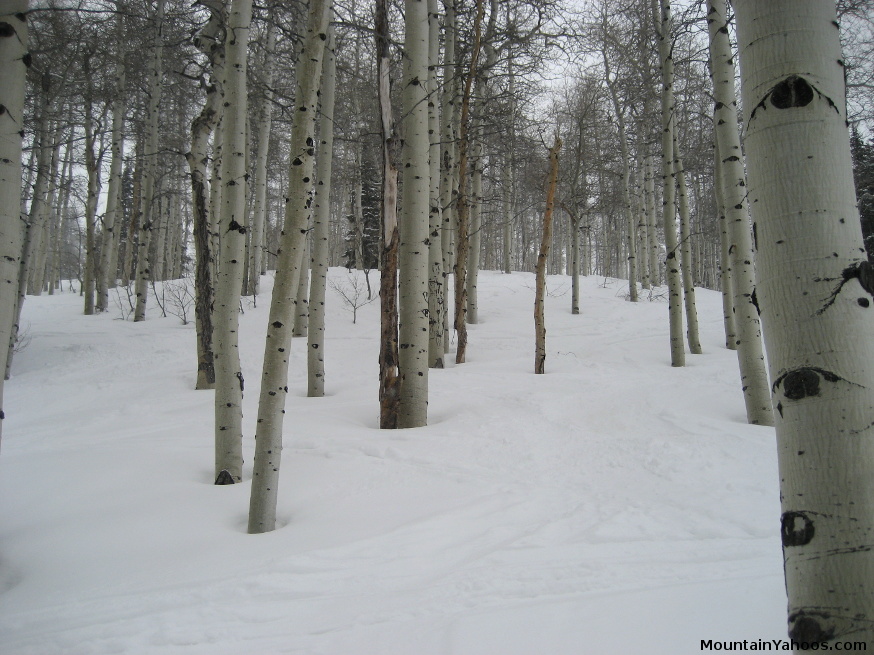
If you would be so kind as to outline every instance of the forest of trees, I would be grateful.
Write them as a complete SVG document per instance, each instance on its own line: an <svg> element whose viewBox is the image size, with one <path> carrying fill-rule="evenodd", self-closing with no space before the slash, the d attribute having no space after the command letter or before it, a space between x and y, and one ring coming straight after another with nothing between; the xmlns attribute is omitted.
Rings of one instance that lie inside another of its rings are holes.
<svg viewBox="0 0 874 655"><path fill-rule="evenodd" d="M108 312L136 322L169 292L193 299L198 348L192 355L192 387L215 390L216 485L241 482L243 368L236 348L240 297L258 295L261 276L275 270L261 387L249 532L273 530L291 338L307 341L311 397L325 394L324 312L327 266L370 271L382 308L378 386L373 392L382 427L418 427L427 424L428 369L466 361L467 325L478 322L477 274L480 269L572 276L571 312L581 312L577 278L592 275L626 279L628 301L665 300L673 367L699 352L695 287L722 290L727 348L736 350L748 422L776 426L779 445L790 635L811 642L850 636L874 639L874 598L854 581L874 577L869 532L874 529L874 362L868 314L874 281L869 263L874 239L874 7L869 0L674 0L408 0L398 2L248 0L0 0L0 338L8 380L26 295L79 292L85 314ZM549 368L539 342L536 372Z"/></svg>

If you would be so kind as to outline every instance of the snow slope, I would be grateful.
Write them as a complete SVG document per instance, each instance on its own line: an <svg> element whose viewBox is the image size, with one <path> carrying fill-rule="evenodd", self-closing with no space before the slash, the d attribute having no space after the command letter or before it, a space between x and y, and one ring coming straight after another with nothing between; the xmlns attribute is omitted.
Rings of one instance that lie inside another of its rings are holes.
<svg viewBox="0 0 874 655"><path fill-rule="evenodd" d="M86 318L77 294L27 298L24 315L32 341L16 358L13 379L7 383L0 474L0 653L7 655L177 654L436 655L606 655L640 652L677 655L700 652L701 640L781 639L786 633L774 430L746 425L735 354L723 348L720 295L698 290L704 356L690 356L684 369L670 368L665 301L624 302L622 280L584 279L581 316L570 315L570 278L552 276L547 301L547 375L533 376L533 275L484 272L479 277L481 323L471 327L467 364L430 372L429 427L402 431L377 430L378 303L361 308L355 326L336 293L328 289L327 397L306 399L305 342L294 340L277 531L255 537L245 534L250 484L212 486L212 392L194 391L194 328L152 310L145 324L119 320L119 311ZM246 477L250 477L261 358L271 282L267 277L256 307L244 300L241 349L245 375ZM347 284L345 269L330 269L337 284Z"/></svg>

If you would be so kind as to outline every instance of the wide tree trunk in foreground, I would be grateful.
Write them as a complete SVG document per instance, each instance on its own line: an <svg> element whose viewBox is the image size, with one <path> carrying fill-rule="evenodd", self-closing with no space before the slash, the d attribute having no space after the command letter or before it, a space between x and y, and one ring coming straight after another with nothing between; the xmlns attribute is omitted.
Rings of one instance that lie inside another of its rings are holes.
<svg viewBox="0 0 874 655"><path fill-rule="evenodd" d="M552 239L552 233L554 200L558 174L558 154L562 144L557 134L549 153L550 169L548 177L542 239L536 266L536 281L534 311L535 331L535 363L534 370L535 374L545 374L546 347L546 337L544 304L546 295L546 265Z"/></svg>
<svg viewBox="0 0 874 655"><path fill-rule="evenodd" d="M874 339L874 278L864 250L855 194L848 131L839 29L832 0L734 0L738 34L750 204L758 238L758 294L771 379L777 437L782 514L781 527L787 593L789 635L794 641L835 643L850 641L874 642L874 547Z"/></svg>
<svg viewBox="0 0 874 655"><path fill-rule="evenodd" d="M289 191L269 315L256 432L256 444L248 526L249 534L272 531L275 527L277 494L281 459L283 425L288 387L288 368L295 310L295 297L303 267L306 233L313 202L313 182L319 82L327 37L328 22L331 4L330 0L311 0L306 32L296 69L297 80L290 147L292 155L289 170Z"/></svg>
<svg viewBox="0 0 874 655"><path fill-rule="evenodd" d="M216 287L214 315L215 413L215 474L218 483L242 481L242 404L244 384L238 348L239 306L245 261L246 217L246 177L245 154L248 148L246 129L247 102L246 81L248 40L252 11L252 0L233 0L228 21L229 36L226 47L225 97L222 128L224 133L221 178L222 189L219 225L221 239L218 282Z"/></svg>
<svg viewBox="0 0 874 655"><path fill-rule="evenodd" d="M733 328L748 422L755 424L773 425L773 419L770 394L762 344L761 327L757 302L753 246L749 220L746 177L738 129L735 87L735 71L728 34L728 22L724 0L708 0L708 23L715 103L714 118L718 163L716 170L719 177L715 182L720 207L725 207L724 222L727 234L722 252L732 261L723 261L723 268L731 294L732 322L726 326Z"/></svg>
<svg viewBox="0 0 874 655"><path fill-rule="evenodd" d="M28 25L25 18L29 3L25 0L14 0L3 3L0 15L0 103L6 109L0 116L0 345L4 346L10 342L17 296L21 249L20 208L20 194L22 182L22 135L23 115L27 61ZM0 371L5 371L8 349L0 346ZM2 401L3 381L0 376L0 431L4 416Z"/></svg>

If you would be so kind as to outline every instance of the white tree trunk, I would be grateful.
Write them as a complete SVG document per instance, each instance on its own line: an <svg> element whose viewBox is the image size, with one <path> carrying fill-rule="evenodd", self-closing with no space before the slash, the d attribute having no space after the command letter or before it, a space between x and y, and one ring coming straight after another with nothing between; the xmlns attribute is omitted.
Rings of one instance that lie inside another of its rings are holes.
<svg viewBox="0 0 874 655"><path fill-rule="evenodd" d="M467 302L466 323L471 324L478 324L478 300L477 289L482 240L482 203L483 187L482 158L481 123L477 119L474 124L475 141L472 148L471 165L471 186L470 195L471 201L469 243L466 283ZM482 111L483 103L479 102L479 111ZM479 87L486 88L484 84Z"/></svg>
<svg viewBox="0 0 874 655"><path fill-rule="evenodd" d="M874 278L864 250L855 195L848 134L842 56L834 3L829 0L734 0L738 34L750 204L758 236L759 265L757 289L771 377L777 437L782 514L781 525L791 639L801 642L829 642L856 641L874 643L874 596L869 585L874 576L874 421L874 353L872 301Z"/></svg>
<svg viewBox="0 0 874 655"><path fill-rule="evenodd" d="M252 10L252 0L233 0L228 20L229 37L226 46L225 92L223 119L223 153L221 174L222 198L219 220L221 243L218 283L216 287L214 315L215 411L215 473L217 481L225 470L234 483L242 481L242 404L244 383L238 349L239 306L245 261L246 215L246 181L245 154L248 148L246 129L247 104L246 81L248 40Z"/></svg>
<svg viewBox="0 0 874 655"><path fill-rule="evenodd" d="M155 198L159 137L159 111L162 91L163 27L165 0L157 0L154 17L155 31L151 64L149 76L148 109L146 119L145 162L143 179L142 206L137 247L137 266L135 286L136 304L134 321L145 321L148 294L148 285L151 279L149 252L152 233L152 224L156 203Z"/></svg>
<svg viewBox="0 0 874 655"><path fill-rule="evenodd" d="M700 343L694 285L691 239L690 214L686 176L682 158L680 154L675 133L674 138L674 156L675 172L678 183L678 202L681 228L678 254L681 255L680 261L687 329L687 340L691 354L702 354L702 349Z"/></svg>
<svg viewBox="0 0 874 655"><path fill-rule="evenodd" d="M734 65L728 35L728 21L723 0L708 0L708 20L715 104L714 117L721 187L725 209L725 219L730 241L726 249L731 258L730 277L733 294L732 303L740 374L748 421L753 424L774 425L768 379L762 347L761 327L756 297L755 263L748 212L747 187L737 123Z"/></svg>
<svg viewBox="0 0 874 655"><path fill-rule="evenodd" d="M428 301L429 336L429 368L444 368L444 325L446 308L445 299L445 273L443 267L443 253L441 232L443 227L440 188L440 147L439 86L437 72L439 57L439 19L437 0L428 0L429 34L428 96L429 158L430 189L429 194L429 278Z"/></svg>
<svg viewBox="0 0 874 655"><path fill-rule="evenodd" d="M282 445L282 432L288 386L288 366L294 317L294 297L301 273L306 230L313 203L313 183L318 92L331 5L330 0L311 0L307 22L307 30L297 64L296 75L297 80L291 136L288 198L269 315L256 432L256 446L248 525L248 533L262 533L275 529L277 495Z"/></svg>
<svg viewBox="0 0 874 655"><path fill-rule="evenodd" d="M733 286L731 272L731 257L730 253L731 241L729 236L722 179L722 163L718 143L714 147L714 193L719 220L720 234L720 256L719 260L720 274L720 288L722 295L723 305L724 328L726 339L726 348L730 350L737 350L737 340L733 301ZM768 395L768 404L770 407L770 395Z"/></svg>
<svg viewBox="0 0 874 655"><path fill-rule="evenodd" d="M320 123L319 146L316 165L316 187L314 199L312 261L309 299L308 368L308 397L324 397L325 373L324 359L325 341L325 295L328 270L331 179L333 148L333 136L336 72L336 59L334 51L334 27L329 25L323 64L320 99L322 119Z"/></svg>
<svg viewBox="0 0 874 655"><path fill-rule="evenodd" d="M675 367L685 366L685 350L683 340L683 315L682 290L676 221L675 194L676 188L673 161L673 138L675 105L673 90L673 48L671 31L672 23L670 0L660 0L661 14L659 41L658 46L662 72L661 114L662 118L662 137L663 219L667 256L665 267L665 275L668 283L669 303L669 317L671 364Z"/></svg>
<svg viewBox="0 0 874 655"><path fill-rule="evenodd" d="M273 94L272 90L274 78L276 35L275 12L271 11L266 38L264 70L264 94L258 126L259 140L255 163L254 197L250 249L248 295L257 295L259 291L264 247L267 199L267 167L272 123L273 103Z"/></svg>
<svg viewBox="0 0 874 655"><path fill-rule="evenodd" d="M430 178L427 91L428 65L428 13L426 0L405 0L405 53L402 85L403 113L402 180L399 223L400 238L399 251L399 365L400 379L399 428L425 426L427 421L428 387L428 276L429 249L428 245Z"/></svg>
<svg viewBox="0 0 874 655"><path fill-rule="evenodd" d="M116 271L112 266L113 254L116 244L116 219L120 212L123 152L123 132L125 107L126 74L123 58L120 58L116 65L115 78L115 90L116 96L113 100L112 117L111 158L101 254L101 262L97 284L97 311L107 311L109 302L108 293L111 278L114 287Z"/></svg>
<svg viewBox="0 0 874 655"><path fill-rule="evenodd" d="M0 89L0 102L6 110L0 115L0 357L0 370L6 370L6 361L9 350L1 346L10 343L18 294L18 281L21 253L20 196L22 181L22 133L26 72L27 66L25 57L28 40L28 25L26 19L28 0L9 0L0 7ZM5 416L3 409L3 380L0 378L0 432Z"/></svg>
<svg viewBox="0 0 874 655"><path fill-rule="evenodd" d="M457 129L456 125L455 90L456 86L454 77L456 68L456 21L455 0L445 0L444 39L444 49L442 71L442 91L440 99L441 106L440 157L440 202L442 210L442 223L441 238L444 304L449 296L449 276L453 263L451 251L452 236L455 223L454 180ZM444 354L449 352L450 331L449 326L450 305L445 304L442 316L443 348Z"/></svg>

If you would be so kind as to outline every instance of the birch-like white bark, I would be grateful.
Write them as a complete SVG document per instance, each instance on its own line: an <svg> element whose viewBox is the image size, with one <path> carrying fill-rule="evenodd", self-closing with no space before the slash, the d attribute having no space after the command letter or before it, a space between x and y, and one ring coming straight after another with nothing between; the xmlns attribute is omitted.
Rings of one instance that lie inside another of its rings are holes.
<svg viewBox="0 0 874 655"><path fill-rule="evenodd" d="M734 66L728 34L728 21L723 0L708 0L708 22L715 104L714 117L721 187L725 209L725 219L730 241L727 249L731 260L730 278L733 295L732 302L738 361L748 422L755 424L773 425L771 402L762 344L761 327L757 303L754 250L750 227L746 180L737 122Z"/></svg>
<svg viewBox="0 0 874 655"><path fill-rule="evenodd" d="M691 354L702 354L700 342L693 276L693 269L691 239L691 219L685 170L679 150L675 132L674 137L674 163L678 186L678 205L680 217L680 246L677 253L681 255L680 261L687 331L687 340Z"/></svg>
<svg viewBox="0 0 874 655"><path fill-rule="evenodd" d="M330 0L312 0L309 7L306 32L296 67L296 89L290 146L289 189L268 321L256 433L256 446L248 525L248 533L262 533L275 529L277 496L282 446L282 433L288 389L288 368L295 309L294 299L302 269L307 227L312 209L318 92L331 5Z"/></svg>
<svg viewBox="0 0 874 655"><path fill-rule="evenodd" d="M425 426L427 421L428 387L428 273L429 249L428 245L430 178L427 91L428 69L428 10L426 0L405 0L405 52L402 85L403 120L402 171L399 224L400 235L399 254L399 322L398 327L400 394L398 427L404 428Z"/></svg>
<svg viewBox="0 0 874 655"><path fill-rule="evenodd" d="M0 115L0 345L10 343L18 292L18 281L21 253L20 196L22 181L22 136L27 62L28 26L26 18L28 7L27 0L11 0L4 3L0 13L0 102L6 110ZM3 409L3 380L0 378L0 433L5 415ZM5 370L8 349L0 346L0 370Z"/></svg>
<svg viewBox="0 0 874 655"><path fill-rule="evenodd" d="M874 278L864 250L854 186L847 122L843 64L835 4L829 0L734 0L737 24L750 205L758 242L757 291L772 385L782 508L781 527L788 606L789 637L798 642L834 644L849 641L874 643L874 598L869 581L874 580L874 421L874 313Z"/></svg>
<svg viewBox="0 0 874 655"><path fill-rule="evenodd" d="M162 90L163 58L163 28L165 5L165 0L157 0L154 16L154 26L153 49L149 75L144 162L142 205L137 246L137 269L135 279L135 288L136 304L134 321L145 321L148 295L148 287L151 277L149 250L152 234L152 223L156 205L155 198L159 137L159 112Z"/></svg>
<svg viewBox="0 0 874 655"><path fill-rule="evenodd" d="M662 124L662 142L663 220L666 248L665 276L667 280L669 299L669 318L671 365L675 367L685 366L685 350L683 340L683 310L675 201L676 190L673 160L673 140L675 104L673 90L673 58L672 21L670 0L660 0L660 30L658 36L658 48L661 66L662 78L661 110Z"/></svg>
<svg viewBox="0 0 874 655"><path fill-rule="evenodd" d="M224 110L222 119L223 151L221 171L222 199L218 222L221 238L218 281L216 288L214 312L215 416L215 477L221 483L242 481L242 406L244 383L238 348L239 306L245 261L245 246L247 223L245 194L247 173L245 163L248 147L246 120L248 106L246 88L247 54L253 0L233 0L228 19L228 32L225 48L226 61Z"/></svg>
<svg viewBox="0 0 874 655"><path fill-rule="evenodd" d="M331 180L334 135L333 137L336 73L335 39L333 26L329 26L322 71L319 141L316 165L316 185L314 199L311 277L309 297L309 322L307 358L308 364L308 397L324 397L325 381L325 316L326 284L328 271Z"/></svg>
<svg viewBox="0 0 874 655"><path fill-rule="evenodd" d="M429 37L428 42L428 90L429 172L430 176L429 199L429 233L428 237L429 263L428 306L429 338L429 368L444 368L444 315L446 311L445 296L445 280L441 232L443 225L440 191L440 159L441 145L440 141L439 88L437 72L439 57L439 17L437 0L428 0Z"/></svg>

